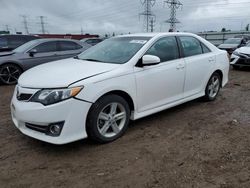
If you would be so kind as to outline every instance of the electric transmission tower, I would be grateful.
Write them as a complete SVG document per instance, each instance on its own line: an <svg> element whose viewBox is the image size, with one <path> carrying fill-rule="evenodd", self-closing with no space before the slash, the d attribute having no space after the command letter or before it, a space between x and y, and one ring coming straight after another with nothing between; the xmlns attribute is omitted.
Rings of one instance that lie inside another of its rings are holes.
<svg viewBox="0 0 250 188"><path fill-rule="evenodd" d="M27 17L26 15L21 15L21 16L23 19L23 23L26 34L29 34L29 30L28 26Z"/></svg>
<svg viewBox="0 0 250 188"><path fill-rule="evenodd" d="M45 17L43 16L39 16L40 20L41 30L42 34L46 34L45 25L46 23L44 21Z"/></svg>
<svg viewBox="0 0 250 188"><path fill-rule="evenodd" d="M167 0L163 2L169 5L167 6L171 9L170 12L170 19L169 19L164 22L169 23L170 23L170 30L172 31L176 31L176 23L180 23L180 22L176 17L176 10L180 8L180 6L181 8L183 4L178 0Z"/></svg>
<svg viewBox="0 0 250 188"><path fill-rule="evenodd" d="M156 20L156 17L154 13L153 15L152 8L155 4L156 0L141 0L141 3L144 7L144 11L138 15L140 16L144 16L144 28L148 33L149 31L153 32L154 28L154 24Z"/></svg>

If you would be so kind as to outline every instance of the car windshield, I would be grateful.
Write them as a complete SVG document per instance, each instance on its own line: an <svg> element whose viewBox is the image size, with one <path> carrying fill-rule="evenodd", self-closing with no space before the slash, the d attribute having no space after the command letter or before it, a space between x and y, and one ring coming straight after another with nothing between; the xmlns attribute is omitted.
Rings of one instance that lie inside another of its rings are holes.
<svg viewBox="0 0 250 188"><path fill-rule="evenodd" d="M79 59L91 61L96 61L106 63L123 64L129 61L150 39L150 37L116 37L118 38L113 38L106 40L103 42L95 46L90 48L78 56Z"/></svg>
<svg viewBox="0 0 250 188"><path fill-rule="evenodd" d="M17 53L23 53L30 49L31 47L37 43L37 41L35 40L31 40L33 41L30 41L20 46L14 50L13 51Z"/></svg>
<svg viewBox="0 0 250 188"><path fill-rule="evenodd" d="M8 46L7 41L7 39L5 38L0 38L0 48L3 47L7 47Z"/></svg>
<svg viewBox="0 0 250 188"><path fill-rule="evenodd" d="M250 41L246 46L246 47L250 47Z"/></svg>
<svg viewBox="0 0 250 188"><path fill-rule="evenodd" d="M227 39L224 43L225 44L240 44L242 40L241 38L229 38L231 39Z"/></svg>

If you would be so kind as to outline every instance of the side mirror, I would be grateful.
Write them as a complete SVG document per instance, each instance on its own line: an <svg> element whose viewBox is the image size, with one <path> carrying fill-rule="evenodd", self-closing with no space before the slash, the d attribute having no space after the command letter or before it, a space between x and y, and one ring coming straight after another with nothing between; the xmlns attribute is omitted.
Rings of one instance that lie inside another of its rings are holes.
<svg viewBox="0 0 250 188"><path fill-rule="evenodd" d="M145 66L150 66L159 64L161 61L159 57L152 55L144 55L142 58L142 65Z"/></svg>
<svg viewBox="0 0 250 188"><path fill-rule="evenodd" d="M37 51L36 49L33 49L29 51L29 54L32 58L34 55L35 53L36 55Z"/></svg>

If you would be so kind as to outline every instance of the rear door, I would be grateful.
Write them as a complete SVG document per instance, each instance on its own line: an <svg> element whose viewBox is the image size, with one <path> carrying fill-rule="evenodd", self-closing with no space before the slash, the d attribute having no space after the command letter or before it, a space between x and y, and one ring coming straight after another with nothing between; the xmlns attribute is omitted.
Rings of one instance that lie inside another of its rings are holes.
<svg viewBox="0 0 250 188"><path fill-rule="evenodd" d="M146 66L142 68L138 68L136 75L137 93L137 97L138 111L141 112L156 108L167 104L173 102L180 100L183 96L183 91L185 75L185 63L183 58L180 58L180 55L176 39L175 37L165 37L158 40L145 54L158 56L161 60L160 64L152 66Z"/></svg>
<svg viewBox="0 0 250 188"><path fill-rule="evenodd" d="M204 89L204 84L206 85L207 80L212 71L214 66L215 66L216 57L207 46L194 37L188 36L183 36L179 37L185 58L184 58L186 66L186 74L184 92L184 97L188 97L199 93L203 91Z"/></svg>

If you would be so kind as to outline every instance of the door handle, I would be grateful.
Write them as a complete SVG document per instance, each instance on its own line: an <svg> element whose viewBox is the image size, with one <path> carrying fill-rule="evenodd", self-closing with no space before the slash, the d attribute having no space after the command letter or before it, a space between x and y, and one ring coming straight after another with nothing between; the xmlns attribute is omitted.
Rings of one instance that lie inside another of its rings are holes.
<svg viewBox="0 0 250 188"><path fill-rule="evenodd" d="M211 62L215 62L215 59L213 58L209 58L209 60L207 61Z"/></svg>
<svg viewBox="0 0 250 188"><path fill-rule="evenodd" d="M186 68L185 67L185 65L181 64L180 64L175 68L178 70Z"/></svg>

